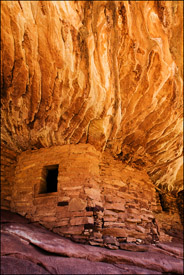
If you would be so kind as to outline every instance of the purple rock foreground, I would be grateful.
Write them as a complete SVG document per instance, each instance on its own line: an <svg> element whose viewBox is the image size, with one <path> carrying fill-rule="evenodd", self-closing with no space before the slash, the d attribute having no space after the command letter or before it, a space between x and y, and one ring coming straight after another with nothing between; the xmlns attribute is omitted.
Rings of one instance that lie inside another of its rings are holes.
<svg viewBox="0 0 184 275"><path fill-rule="evenodd" d="M49 231L41 226L36 224L29 223L29 221L15 214L2 210L1 243L1 274L157 274L168 273L183 274L183 247L182 243L165 243L156 245L146 245L139 248L134 244L126 244L123 249L114 251L114 250L86 245L78 244Z"/></svg>

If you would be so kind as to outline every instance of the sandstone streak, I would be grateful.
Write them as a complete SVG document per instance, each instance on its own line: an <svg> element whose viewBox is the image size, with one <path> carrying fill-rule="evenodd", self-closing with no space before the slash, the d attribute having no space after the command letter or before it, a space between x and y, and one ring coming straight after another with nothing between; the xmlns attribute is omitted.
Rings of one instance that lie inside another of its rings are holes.
<svg viewBox="0 0 184 275"><path fill-rule="evenodd" d="M158 186L166 189L180 191L182 187L181 182L177 180L177 185L172 186L182 162L182 8L182 2L134 1L101 2L75 1L62 2L46 1L1 1L1 20L3 27L1 31L2 41L2 68L1 72L2 104L2 141L9 144L10 148L17 152L33 148L37 148L74 143L89 143L93 145L100 151L109 148L114 156L131 165L146 168L154 183Z"/></svg>

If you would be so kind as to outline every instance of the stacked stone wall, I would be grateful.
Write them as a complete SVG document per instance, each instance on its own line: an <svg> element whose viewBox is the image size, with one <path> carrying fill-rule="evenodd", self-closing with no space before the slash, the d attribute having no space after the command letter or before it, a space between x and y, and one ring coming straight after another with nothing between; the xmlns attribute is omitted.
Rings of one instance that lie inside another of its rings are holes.
<svg viewBox="0 0 184 275"><path fill-rule="evenodd" d="M3 209L10 210L11 198L12 187L14 183L14 174L16 165L16 161L17 153L8 148L3 142L1 145L1 208Z"/></svg>
<svg viewBox="0 0 184 275"><path fill-rule="evenodd" d="M125 240L129 242L148 243L154 241L154 237L159 238L153 234L155 226L153 223L154 217L152 210L156 207L156 198L155 189L147 174L144 170L141 171L123 164L120 160L113 159L111 155L107 153L104 153L100 165L100 173L102 181L102 192L104 200L104 222L103 235L110 235L116 237L120 244Z"/></svg>
<svg viewBox="0 0 184 275"><path fill-rule="evenodd" d="M11 209L35 222L39 223L59 234L79 242L108 247L115 250L125 242L148 243L159 239L153 222L154 216L152 211L156 205L156 196L154 187L145 171L140 171L125 165L120 161L113 158L110 154L106 153L102 154L89 145L81 144L79 145L68 145L30 151L26 151L19 155L15 175L15 183L12 194L12 198ZM43 168L52 165L59 165L58 172L58 187L57 192L40 194L40 184L43 183Z"/></svg>
<svg viewBox="0 0 184 275"><path fill-rule="evenodd" d="M182 225L184 225L184 190L180 191L177 195L177 197L176 201L179 212Z"/></svg>
<svg viewBox="0 0 184 275"><path fill-rule="evenodd" d="M179 231L181 233L183 229L182 224L181 216L180 214L180 210L182 206L182 204L181 199L179 202L177 197L170 193L166 193L160 190L156 192L157 203L157 207L153 209L154 215L157 221L160 231L160 241L170 241L174 236L178 235Z"/></svg>

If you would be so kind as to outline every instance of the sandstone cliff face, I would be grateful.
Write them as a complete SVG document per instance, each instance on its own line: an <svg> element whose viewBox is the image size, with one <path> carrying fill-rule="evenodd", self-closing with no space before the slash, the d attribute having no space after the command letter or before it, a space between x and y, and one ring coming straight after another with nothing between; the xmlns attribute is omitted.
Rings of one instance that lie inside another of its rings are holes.
<svg viewBox="0 0 184 275"><path fill-rule="evenodd" d="M1 69L2 107L2 140L11 149L18 152L33 148L40 148L67 144L88 143L95 146L97 150L110 150L113 156L132 166L143 167L147 170L152 180L159 188L180 191L182 187L181 179L177 180L177 184L173 184L182 161L182 5L181 1L120 1L114 2L102 1L1 1L2 39L1 48L2 65Z"/></svg>

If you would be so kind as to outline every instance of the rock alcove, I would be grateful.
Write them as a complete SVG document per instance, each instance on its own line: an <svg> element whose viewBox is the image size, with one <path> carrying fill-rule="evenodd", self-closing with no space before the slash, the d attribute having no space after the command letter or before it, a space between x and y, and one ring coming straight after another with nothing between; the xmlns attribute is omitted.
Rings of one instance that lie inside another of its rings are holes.
<svg viewBox="0 0 184 275"><path fill-rule="evenodd" d="M56 233L76 241L115 249L125 242L149 243L161 240L171 240L173 231L181 230L183 185L182 178L182 123L183 119L182 96L182 77L183 73L182 52L183 3L179 1L1 1L1 91L1 147L2 191L1 208L21 214L34 222L38 222ZM50 189L49 180L50 175L55 178L55 186ZM155 219L160 229L159 234L155 223Z"/></svg>

